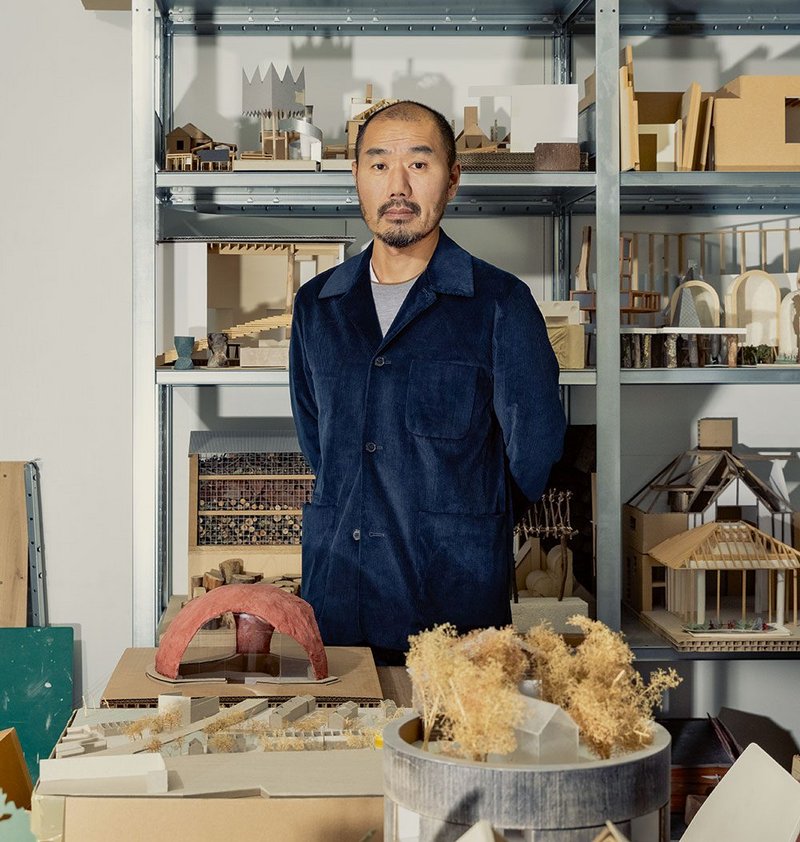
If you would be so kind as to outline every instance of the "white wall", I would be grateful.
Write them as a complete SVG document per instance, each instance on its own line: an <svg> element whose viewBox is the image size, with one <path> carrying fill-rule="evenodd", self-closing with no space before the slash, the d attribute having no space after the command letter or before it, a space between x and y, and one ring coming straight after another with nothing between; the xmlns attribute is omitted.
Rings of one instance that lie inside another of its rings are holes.
<svg viewBox="0 0 800 842"><path fill-rule="evenodd" d="M4 4L0 40L3 88L0 118L4 138L3 201L0 210L0 326L4 350L0 404L0 460L40 460L49 616L52 623L73 625L77 642L76 688L97 700L123 648L131 644L131 453L130 14L85 12L79 0L41 0L34 15L25 3Z"/></svg>
<svg viewBox="0 0 800 842"><path fill-rule="evenodd" d="M78 0L42 0L37 6L36 26L22 3L6 8L0 35L0 54L6 81L0 118L8 142L0 235L0 323L6 351L0 406L0 459L39 459L41 465L50 615L53 623L74 625L79 643L78 684L96 701L123 648L131 644L131 418L130 315L130 15L85 12ZM261 41L222 39L220 58L210 60L191 46L176 89L177 124L190 119L222 138L239 89L239 50L250 62L305 63L309 89L322 128L334 135L344 98L359 92L366 81L375 81L377 94L417 95L454 114L460 109L464 82L473 70L479 82L541 81L549 74L549 57L533 42L502 41L502 51L487 38L484 50L461 50L455 41L372 39L323 45L267 39ZM785 388L626 387L623 398L623 500L672 455L690 445L694 419L704 414L739 414L741 440L751 446L797 446L800 410ZM696 39L649 42L638 49L637 86L652 90L686 86L694 77L710 88L740 72L793 72L797 40L731 38L709 44ZM724 703L753 711L769 699L769 714L800 737L800 716L796 704L796 661L684 664L687 683L670 712L702 715ZM245 426L268 416L289 416L285 390L235 389L192 389L175 391L175 476L183 478L188 430ZM517 271L542 295L549 258L550 232L533 220L461 222L447 229L485 258ZM572 389L575 422L594 421L593 389ZM592 43L584 41L576 77L581 81L593 64ZM176 521L185 516L185 490L176 497ZM347 220L346 228L364 242L363 225ZM321 74L331 59L340 60L333 73ZM176 526L176 543L185 542L185 527ZM669 77L661 72L666 59L672 61ZM185 580L177 564L176 585Z"/></svg>

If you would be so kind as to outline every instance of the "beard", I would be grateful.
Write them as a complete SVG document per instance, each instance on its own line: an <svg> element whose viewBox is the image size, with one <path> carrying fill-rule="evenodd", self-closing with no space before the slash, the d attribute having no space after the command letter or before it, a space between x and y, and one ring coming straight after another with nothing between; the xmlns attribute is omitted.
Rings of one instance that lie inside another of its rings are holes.
<svg viewBox="0 0 800 842"><path fill-rule="evenodd" d="M445 196L434 211L429 225L416 228L409 227L421 217L421 207L416 203L408 200L392 201L386 202L378 208L375 225L369 225L373 234L386 245L393 248L405 248L415 244L426 238L439 225L447 204L447 199ZM407 220L394 222L388 230L379 228L380 221L386 212L396 208L402 208L410 210L414 213L414 218ZM366 222L367 218L363 205L361 205L362 216Z"/></svg>

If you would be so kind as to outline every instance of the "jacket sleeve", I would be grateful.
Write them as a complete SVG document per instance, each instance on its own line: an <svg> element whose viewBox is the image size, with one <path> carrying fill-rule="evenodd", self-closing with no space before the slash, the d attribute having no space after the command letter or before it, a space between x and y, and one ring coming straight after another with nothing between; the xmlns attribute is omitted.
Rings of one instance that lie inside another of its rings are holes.
<svg viewBox="0 0 800 842"><path fill-rule="evenodd" d="M502 429L510 472L515 486L529 502L537 501L545 489L551 467L561 456L566 423L558 386L559 368L547 335L544 320L527 285L518 280L511 293L496 308L493 343L494 410Z"/></svg>
<svg viewBox="0 0 800 842"><path fill-rule="evenodd" d="M314 390L312 374L308 363L306 347L303 335L304 326L301 308L296 307L293 318L290 342L289 365L290 397L295 424L301 449L306 457L314 474L318 473L320 458L318 411Z"/></svg>

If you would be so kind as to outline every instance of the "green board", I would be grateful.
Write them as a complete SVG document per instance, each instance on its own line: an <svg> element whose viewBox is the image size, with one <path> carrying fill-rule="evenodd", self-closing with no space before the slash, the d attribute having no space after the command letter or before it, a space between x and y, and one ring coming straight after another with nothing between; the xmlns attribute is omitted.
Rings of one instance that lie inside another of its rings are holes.
<svg viewBox="0 0 800 842"><path fill-rule="evenodd" d="M37 780L39 760L48 757L70 717L73 707L73 629L69 627L48 627L44 628L0 628L0 730L12 727L16 729L33 782Z"/></svg>

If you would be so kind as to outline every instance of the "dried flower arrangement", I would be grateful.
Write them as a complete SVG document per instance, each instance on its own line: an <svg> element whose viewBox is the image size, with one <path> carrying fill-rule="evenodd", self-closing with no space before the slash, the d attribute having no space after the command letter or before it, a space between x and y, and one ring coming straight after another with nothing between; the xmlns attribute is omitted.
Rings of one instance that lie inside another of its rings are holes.
<svg viewBox="0 0 800 842"><path fill-rule="evenodd" d="M583 642L576 648L568 646L562 637L542 623L528 631L526 640L531 650L535 675L542 681L541 698L563 708L580 727L582 741L600 758L643 748L652 742L651 724L654 709L661 704L663 692L678 685L682 681L674 669L651 671L649 685L632 666L634 656L621 633L614 632L602 623L577 615L569 619L570 624L578 627L585 636Z"/></svg>
<svg viewBox="0 0 800 842"><path fill-rule="evenodd" d="M611 631L606 625L578 615L569 620L586 635L582 645L572 648L545 623L533 628L523 640L512 628L488 629L459 636L452 625L441 625L410 638L407 666L412 680L415 704L423 723L423 749L427 749L435 728L441 752L483 762L489 754L508 754L516 748L515 729L524 714L524 700L518 690L519 683L530 671L541 680L541 699L561 706L577 723L585 746L601 758L642 748L652 741L651 725L653 709L660 704L664 690L677 686L681 680L673 669L655 671L647 685L632 665L634 656L621 634Z"/></svg>

